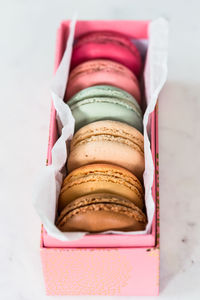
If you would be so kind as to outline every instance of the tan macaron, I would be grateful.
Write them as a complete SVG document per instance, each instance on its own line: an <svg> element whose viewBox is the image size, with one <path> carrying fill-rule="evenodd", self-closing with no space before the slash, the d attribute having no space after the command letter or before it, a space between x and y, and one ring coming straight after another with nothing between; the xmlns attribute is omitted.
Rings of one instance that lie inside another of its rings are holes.
<svg viewBox="0 0 200 300"><path fill-rule="evenodd" d="M84 165L95 163L108 163L120 166L132 172L138 179L142 181L145 164L144 159L144 139L142 134L135 128L124 123L116 121L105 120L91 123L78 130L71 141L70 152L67 165L69 172Z"/></svg>
<svg viewBox="0 0 200 300"><path fill-rule="evenodd" d="M64 179L60 194L58 201L58 210L59 212L69 203L77 198L81 197L85 195L96 193L104 193L115 194L130 200L138 207L141 209L143 208L143 201L144 195L143 188L139 180L132 173L125 169L115 165L107 164L92 164L90 165L83 166L73 171Z"/></svg>
<svg viewBox="0 0 200 300"><path fill-rule="evenodd" d="M134 203L126 199L119 196L105 193L101 193L97 194L92 194L81 197L73 201L64 208L61 213L56 223L57 227L63 232L70 231L100 232L109 230L128 231L133 231L144 230L147 222L146 216L144 214L141 209L134 205Z"/></svg>

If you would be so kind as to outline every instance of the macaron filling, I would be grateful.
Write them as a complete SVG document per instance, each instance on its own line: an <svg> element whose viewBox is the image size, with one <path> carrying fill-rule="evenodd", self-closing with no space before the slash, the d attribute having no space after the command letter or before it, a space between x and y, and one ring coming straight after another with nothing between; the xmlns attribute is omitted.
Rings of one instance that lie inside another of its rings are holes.
<svg viewBox="0 0 200 300"><path fill-rule="evenodd" d="M143 192L142 187L139 182L138 180L133 180L132 178L124 176L119 176L122 175L118 173L109 174L105 172L101 171L103 172L97 171L99 172L92 172L88 174L83 174L78 176L74 176L69 179L69 180L64 182L61 191L60 196L62 196L66 191L72 187L75 187L76 185L80 185L87 182L87 183L96 181L103 182L109 182L125 186L135 192L138 198L143 199Z"/></svg>
<svg viewBox="0 0 200 300"><path fill-rule="evenodd" d="M119 88L109 85L97 85L87 88L86 88L80 91L76 94L68 101L68 105L72 105L82 100L84 100L90 98L102 97L109 98L114 98L131 102L135 106L138 113L138 114L142 115L142 112L138 103L134 97L132 95L125 91Z"/></svg>
<svg viewBox="0 0 200 300"><path fill-rule="evenodd" d="M88 138L83 140L76 144L77 146L79 145L83 145L87 143L94 142L108 142L121 143L125 145L129 146L135 150L140 152L144 153L143 149L138 146L138 144L133 141L127 139L122 137L118 137L111 135L100 134L98 135L94 135Z"/></svg>
<svg viewBox="0 0 200 300"><path fill-rule="evenodd" d="M95 98L90 98L79 101L77 103L71 104L69 100L68 104L72 111L76 109L81 106L91 103L109 103L116 104L122 106L123 106L128 109L131 110L137 114L138 118L142 119L141 118L141 114L137 107L131 102L124 99L125 100L114 98L97 97Z"/></svg>
<svg viewBox="0 0 200 300"><path fill-rule="evenodd" d="M144 153L144 145L140 138L136 136L130 134L124 130L113 129L104 127L100 127L95 130L89 130L85 133L87 134L79 135L75 135L74 139L71 144L71 152L76 146L93 141L99 140L103 140L119 142L123 143L132 147L143 153Z"/></svg>
<svg viewBox="0 0 200 300"><path fill-rule="evenodd" d="M76 77L80 75L84 75L102 71L107 72L113 72L117 73L124 74L124 76L128 76L132 81L138 85L139 85L138 81L135 75L127 68L119 63L104 59L105 60L99 60L93 59L95 60L92 60L82 63L73 69L70 74L69 79L69 80L73 80Z"/></svg>

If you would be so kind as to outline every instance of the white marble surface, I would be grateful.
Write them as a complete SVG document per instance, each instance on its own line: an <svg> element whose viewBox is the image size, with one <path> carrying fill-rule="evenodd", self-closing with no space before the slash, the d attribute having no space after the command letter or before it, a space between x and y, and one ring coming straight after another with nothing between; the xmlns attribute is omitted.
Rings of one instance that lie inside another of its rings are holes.
<svg viewBox="0 0 200 300"><path fill-rule="evenodd" d="M1 94L0 127L0 192L1 196L0 225L0 298L4 300L60 299L60 297L46 297L45 294L39 254L40 222L31 204L31 196L34 179L39 169L45 162L47 146L50 105L49 87L52 77L56 29L62 19L70 18L76 9L81 19L150 19L163 16L170 20L169 79L160 98L160 118L159 123L160 135L160 189L161 211L161 260L160 299L200 299L200 186L199 181L200 157L199 153L200 145L200 76L200 24L199 19L200 1L191 1L170 0L166 1L152 0L147 1L123 0L108 0L104 1L88 0L58 0L29 1L21 0L6 1L0 0L0 90ZM76 299L87 299L87 297L72 297Z"/></svg>

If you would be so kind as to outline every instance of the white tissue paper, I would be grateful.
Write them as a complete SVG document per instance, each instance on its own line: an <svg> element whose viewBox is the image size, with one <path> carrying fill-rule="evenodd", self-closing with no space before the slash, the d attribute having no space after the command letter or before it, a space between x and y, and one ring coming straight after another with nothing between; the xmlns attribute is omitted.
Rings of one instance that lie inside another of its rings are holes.
<svg viewBox="0 0 200 300"><path fill-rule="evenodd" d="M70 241L78 239L89 233L81 232L62 233L55 225L56 208L62 182L65 172L65 166L67 158L67 149L66 145L71 139L73 135L75 122L70 109L63 101L66 85L68 78L71 57L76 23L76 17L74 17L70 25L69 37L67 43L66 49L61 62L54 78L51 90L53 101L57 114L57 118L58 128L60 135L52 150L52 164L43 168L37 180L34 190L34 206L48 234L53 237L62 241ZM131 232L109 231L103 233L111 233L127 235L141 234L150 233L152 222L155 210L155 207L152 195L152 190L154 174L154 166L150 146L150 139L148 134L150 115L154 109L160 92L167 78L167 59L168 37L168 25L166 20L160 18L150 23L149 28L149 36L146 60L144 72L145 90L147 105L143 120L144 130L144 143L145 165L144 179L145 193L145 202L147 213L148 223L144 231ZM141 39L138 44L146 44Z"/></svg>

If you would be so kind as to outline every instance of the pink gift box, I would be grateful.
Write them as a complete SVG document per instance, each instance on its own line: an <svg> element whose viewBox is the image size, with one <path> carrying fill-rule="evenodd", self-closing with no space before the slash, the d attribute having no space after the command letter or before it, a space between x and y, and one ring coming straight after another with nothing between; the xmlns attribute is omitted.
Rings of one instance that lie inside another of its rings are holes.
<svg viewBox="0 0 200 300"><path fill-rule="evenodd" d="M48 235L42 226L41 245L41 256L46 289L47 295L151 295L158 295L159 291L159 188L158 182L159 178L158 167L158 108L156 107L151 118L151 146L155 169L154 181L152 190L153 198L156 204L156 210L150 234L138 235L115 235L97 234L87 235L80 239L75 241L66 242L60 241ZM133 36L134 38L148 40L148 31L149 21L78 21L76 27L75 38L84 33L89 31L108 30L115 30ZM69 21L64 21L61 24L57 34L55 70L58 67L63 55L69 31ZM57 133L56 112L52 104L47 159L47 165L51 164L51 150L58 137Z"/></svg>

